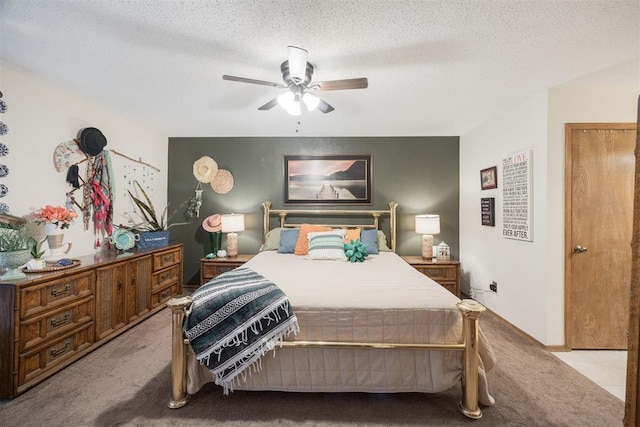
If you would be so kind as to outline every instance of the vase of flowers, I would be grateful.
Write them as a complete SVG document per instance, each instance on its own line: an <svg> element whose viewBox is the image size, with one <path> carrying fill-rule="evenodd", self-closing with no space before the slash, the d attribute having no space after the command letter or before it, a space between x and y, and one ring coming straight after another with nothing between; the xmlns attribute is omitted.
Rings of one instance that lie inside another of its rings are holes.
<svg viewBox="0 0 640 427"><path fill-rule="evenodd" d="M64 236L64 230L68 228L78 216L76 212L70 209L60 206L55 206L47 205L34 213L35 223L44 225L47 242L52 256L55 256L67 254L71 248L71 243L63 244Z"/></svg>

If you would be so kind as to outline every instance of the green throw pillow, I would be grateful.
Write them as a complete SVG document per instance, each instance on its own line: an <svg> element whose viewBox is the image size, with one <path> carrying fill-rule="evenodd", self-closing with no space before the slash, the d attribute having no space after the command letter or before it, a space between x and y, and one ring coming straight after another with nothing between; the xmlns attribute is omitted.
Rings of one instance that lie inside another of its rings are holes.
<svg viewBox="0 0 640 427"><path fill-rule="evenodd" d="M367 251L367 245L359 240L351 240L350 243L344 243L345 253L346 257L348 258L350 262L363 262L368 254Z"/></svg>

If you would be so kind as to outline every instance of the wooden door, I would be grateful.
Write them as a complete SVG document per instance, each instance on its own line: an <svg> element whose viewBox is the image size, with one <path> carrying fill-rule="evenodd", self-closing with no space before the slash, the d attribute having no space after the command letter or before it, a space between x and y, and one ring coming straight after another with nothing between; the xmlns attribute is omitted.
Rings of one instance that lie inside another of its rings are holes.
<svg viewBox="0 0 640 427"><path fill-rule="evenodd" d="M145 314L151 309L151 286L152 264L152 256L150 255L132 261L128 263L127 294L126 298L127 300L126 308L127 316L127 322L132 321Z"/></svg>
<svg viewBox="0 0 640 427"><path fill-rule="evenodd" d="M126 315L125 282L126 284L127 263L119 263L110 266L97 269L96 292L96 340L102 339L121 328L127 323Z"/></svg>
<svg viewBox="0 0 640 427"><path fill-rule="evenodd" d="M566 131L566 233L565 240L566 262L565 267L566 283L565 332L566 346L570 349L626 349L628 344L627 338L630 288L632 224L635 162L634 154L635 142L635 123L625 124L566 124Z"/></svg>

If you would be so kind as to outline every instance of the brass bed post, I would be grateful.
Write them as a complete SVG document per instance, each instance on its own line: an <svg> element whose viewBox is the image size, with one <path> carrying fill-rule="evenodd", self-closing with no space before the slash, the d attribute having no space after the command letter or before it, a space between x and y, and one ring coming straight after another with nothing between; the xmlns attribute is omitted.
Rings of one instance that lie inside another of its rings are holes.
<svg viewBox="0 0 640 427"><path fill-rule="evenodd" d="M389 208L390 222L389 229L390 227L390 241L391 249L394 253L397 250L396 245L396 232L397 234L396 225L396 214L398 203L392 201L388 203Z"/></svg>
<svg viewBox="0 0 640 427"><path fill-rule="evenodd" d="M262 203L263 209L263 235L262 240L264 244L266 240L266 236L270 228L270 209L272 205L272 203L268 201L266 201Z"/></svg>
<svg viewBox="0 0 640 427"><path fill-rule="evenodd" d="M482 412L479 408L478 401L479 385L478 376L479 336L478 317L485 311L485 307L481 304L471 299L464 299L456 304L463 317L463 339L465 346L465 350L463 353L462 392L462 400L458 405L459 410L466 416L473 419L478 419L482 417Z"/></svg>
<svg viewBox="0 0 640 427"><path fill-rule="evenodd" d="M187 392L187 376L186 345L182 329L185 314L185 310L189 307L192 302L191 296L176 296L167 302L167 306L171 308L172 312L172 357L171 366L172 388L172 398L168 403L168 407L174 409L179 408L187 404L190 398Z"/></svg>

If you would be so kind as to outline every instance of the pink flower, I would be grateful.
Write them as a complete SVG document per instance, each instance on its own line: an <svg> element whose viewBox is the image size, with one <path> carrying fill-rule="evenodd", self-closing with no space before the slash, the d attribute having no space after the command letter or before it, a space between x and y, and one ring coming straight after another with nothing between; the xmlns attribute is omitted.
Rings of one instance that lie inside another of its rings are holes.
<svg viewBox="0 0 640 427"><path fill-rule="evenodd" d="M77 217L79 215L74 211L61 206L55 206L47 205L34 213L35 221L38 224L43 224L47 223L56 225L63 229L69 227Z"/></svg>

